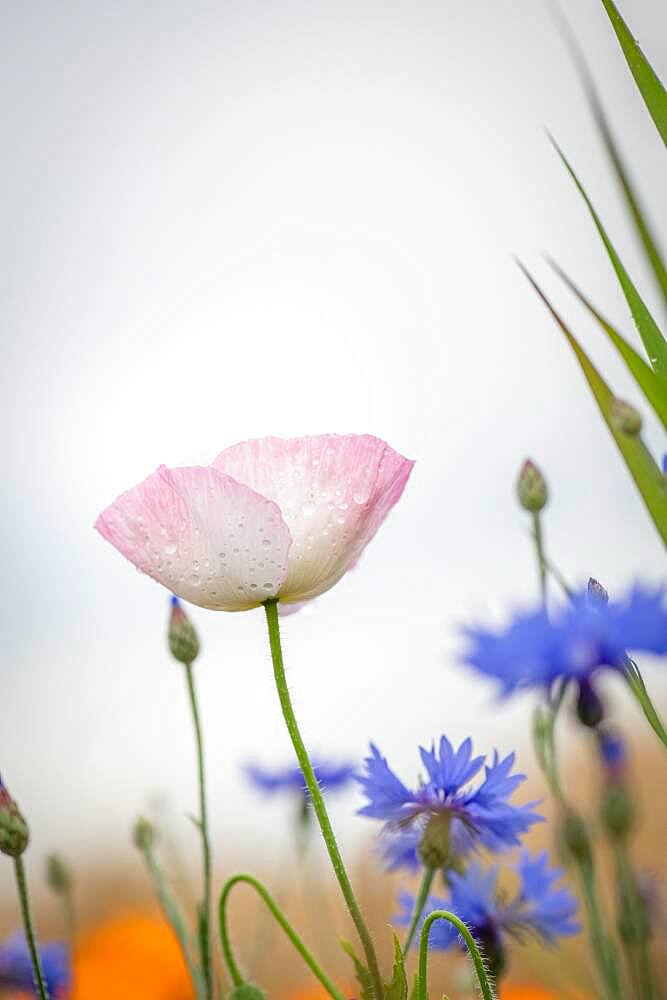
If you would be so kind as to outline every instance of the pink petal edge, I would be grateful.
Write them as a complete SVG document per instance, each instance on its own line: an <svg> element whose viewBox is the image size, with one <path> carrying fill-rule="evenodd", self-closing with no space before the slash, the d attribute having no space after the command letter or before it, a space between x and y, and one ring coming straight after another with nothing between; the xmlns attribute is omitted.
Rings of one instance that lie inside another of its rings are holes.
<svg viewBox="0 0 667 1000"><path fill-rule="evenodd" d="M353 566L403 492L414 463L396 452L382 440L369 435L323 435L288 439L270 437L246 441L226 449L213 461L215 467L277 503L294 541L288 559L288 573L280 591L280 601L286 604L311 599L329 589Z"/></svg>
<svg viewBox="0 0 667 1000"><path fill-rule="evenodd" d="M100 515L95 524L96 529L133 564L183 599L206 608L231 611L246 610L261 605L267 598L277 596L286 577L292 539L279 507L271 500L214 467L190 467L171 469L162 466L141 483L121 495Z"/></svg>

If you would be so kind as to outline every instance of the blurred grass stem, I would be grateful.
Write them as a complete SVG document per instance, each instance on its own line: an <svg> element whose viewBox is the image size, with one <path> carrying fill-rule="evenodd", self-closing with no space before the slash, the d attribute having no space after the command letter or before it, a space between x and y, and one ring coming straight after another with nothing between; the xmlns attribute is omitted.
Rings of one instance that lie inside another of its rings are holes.
<svg viewBox="0 0 667 1000"><path fill-rule="evenodd" d="M185 665L188 692L195 734L197 755L200 814L198 823L202 844L203 890L203 899L198 908L198 936L205 983L207 1000L211 1000L213 992L212 960L210 942L211 884L211 856L209 836L205 778L205 767L202 730L195 685L192 662Z"/></svg>
<svg viewBox="0 0 667 1000"><path fill-rule="evenodd" d="M22 857L18 856L14 860L16 880L21 910L23 926L26 940L30 955L33 971L35 989L39 1000L49 1000L49 994L47 989L41 964L41 960L37 945L30 907L26 876Z"/></svg>
<svg viewBox="0 0 667 1000"><path fill-rule="evenodd" d="M191 978L197 1000L203 1000L207 996L205 980L191 954L186 927L177 905L170 895L164 875L155 855L154 849L150 843L145 843L140 847L151 876L156 895L165 918L171 927L178 942Z"/></svg>

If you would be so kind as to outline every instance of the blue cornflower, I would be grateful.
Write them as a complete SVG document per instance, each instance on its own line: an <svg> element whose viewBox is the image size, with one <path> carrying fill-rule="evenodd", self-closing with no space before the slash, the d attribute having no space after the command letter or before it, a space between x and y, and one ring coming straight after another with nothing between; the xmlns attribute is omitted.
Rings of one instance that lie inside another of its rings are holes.
<svg viewBox="0 0 667 1000"><path fill-rule="evenodd" d="M549 867L547 851L534 856L524 850L514 868L520 882L515 895L510 898L498 891L498 865L485 870L479 862L473 862L463 874L448 872L449 895L445 898L429 897L421 922L434 910L444 909L454 913L468 926L473 936L482 947L493 972L497 976L504 966L507 937L521 940L531 933L547 944L553 944L558 937L576 935L581 929L575 918L578 910L577 900L567 888L553 885L564 875L561 869ZM434 949L444 950L452 947L459 939L458 931L443 919L432 924L428 945ZM398 924L409 924L415 900L409 893L402 893L399 901L404 910L397 919Z"/></svg>
<svg viewBox="0 0 667 1000"><path fill-rule="evenodd" d="M439 750L420 748L421 759L428 778L415 791L406 787L394 773L375 745L371 744L371 756L365 760L365 772L357 778L368 801L359 814L386 821L383 832L386 836L385 855L391 867L413 862L415 849L422 863L430 867L443 867L480 845L496 851L519 844L521 835L542 818L533 811L535 802L520 806L511 804L509 800L517 787L526 779L523 774L511 774L515 759L513 752L501 760L496 750L490 765L485 766L483 779L471 784L485 763L485 756L472 757L472 742L467 738L456 751L447 738L441 736Z"/></svg>
<svg viewBox="0 0 667 1000"><path fill-rule="evenodd" d="M591 677L602 667L622 671L627 663L627 650L642 650L657 654L667 654L667 608L664 587L648 588L636 585L623 600L606 602L590 589L573 595L572 600L550 617L543 606L531 611L517 614L506 629L495 632L480 627L463 630L470 642L464 661L481 672L498 680L504 694L531 687L548 688L558 680L578 682L585 698L589 695Z"/></svg>
<svg viewBox="0 0 667 1000"><path fill-rule="evenodd" d="M308 793L302 770L297 764L271 770L251 763L244 768L247 777L260 791L270 794L280 791L293 792L307 798ZM356 766L348 762L335 763L314 757L312 763L318 782L323 792L339 791L350 785L356 774Z"/></svg>
<svg viewBox="0 0 667 1000"><path fill-rule="evenodd" d="M27 943L22 932L17 932L0 944L0 991L8 990L17 991L31 995L36 995L33 979L33 970ZM41 946L40 951L43 972L49 994L55 1000L64 997L68 989L70 980L70 966L68 949L63 943L54 942Z"/></svg>

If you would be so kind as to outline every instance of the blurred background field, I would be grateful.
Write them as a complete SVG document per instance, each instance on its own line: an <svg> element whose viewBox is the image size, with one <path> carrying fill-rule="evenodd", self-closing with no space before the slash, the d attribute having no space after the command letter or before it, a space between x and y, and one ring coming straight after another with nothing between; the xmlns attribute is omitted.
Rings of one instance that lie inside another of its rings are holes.
<svg viewBox="0 0 667 1000"><path fill-rule="evenodd" d="M171 931L163 925L138 855L128 855L121 861L119 851L108 861L101 857L77 868L75 896L78 924L73 1000L100 1000L120 996L150 1000L186 1000L191 994L182 960ZM339 938L353 938L353 931L317 837L313 835L304 862L298 860L296 847L288 846L280 860L268 865L261 853L234 851L217 868L217 884L222 885L223 876L247 869L262 878L310 945L341 984L349 983L349 996L357 995L349 961L338 945ZM664 848L667 806L662 790L664 765L661 748L646 737L632 741L632 778L636 779L641 821L632 849L651 894L654 924L653 937L657 969L662 979L667 979L667 860ZM232 900L232 931L244 970L269 990L269 995L288 998L310 990L318 998L317 984L254 894L246 887L239 887ZM580 936L549 950L529 942L513 947L510 958L512 973L505 988L509 1000L515 987L533 987L536 992L516 993L516 1000L543 1000L538 988L548 991L547 997L577 1000L595 996L590 958L585 939ZM361 846L349 858L352 875L377 940L383 962L390 963L391 943L387 928L397 911L396 894L415 882L403 873L387 875L380 865L370 836L363 837L365 821L359 818ZM179 850L185 819L173 814L164 800L155 811L164 825L161 849L174 889L191 907L196 897L197 868ZM565 752L574 802L585 812L594 808L600 778L587 763L585 741L572 741ZM466 962L461 956L434 954L431 961L433 990L447 990L451 1000L469 1000L472 996ZM58 902L36 883L36 908L45 937L62 937L62 919ZM295 810L271 799L262 808L264 833L269 838L280 825L291 829ZM547 820L552 816L547 793L535 771L528 753L522 762L532 775L525 797L544 796ZM527 838L528 847L553 849L550 823L540 826ZM16 927L16 904L8 896L1 909L1 929L7 933ZM332 806L334 819L358 798L354 792ZM608 901L613 902L609 869L602 877Z"/></svg>
<svg viewBox="0 0 667 1000"><path fill-rule="evenodd" d="M597 576L613 594L635 578L664 579L664 555L561 338L510 259L515 251L536 270L620 395L631 395L629 377L590 321L541 268L546 248L574 274L631 340L635 333L599 242L543 131L552 131L591 190L650 306L658 300L625 217L570 62L546 5L529 0L337 3L96 3L9 4L0 36L5 78L0 100L7 139L2 168L6 244L0 273L5 344L1 404L6 428L0 538L7 568L1 606L0 767L33 828L28 867L45 936L58 934L56 910L43 885L43 858L56 849L75 867L82 933L115 916L155 912L129 833L138 813L151 814L166 827L165 845L180 844L174 875L184 892L196 874L195 781L183 683L165 648L166 596L106 548L90 528L97 514L122 488L164 463L200 460L247 436L349 431L378 433L418 463L407 493L355 571L313 606L284 623L286 655L297 710L311 749L360 760L372 738L410 775L416 746L446 732L455 742L472 733L479 751L514 749L542 795L530 747L530 696L502 704L457 664L461 623L500 617L537 594L532 552L513 494L514 475L526 453L540 461L552 490L546 525L549 551L573 582ZM289 910L319 933L290 864L289 806L260 799L242 779L247 760L282 763L291 757L274 696L261 616L197 613L204 649L198 670L209 764L213 838L220 876L248 868L289 889ZM597 0L562 1L585 50L664 244L667 208L663 155ZM609 702L630 733L643 817L635 851L659 888L665 878L663 785L658 749L640 735L640 717L621 684L609 683ZM352 795L333 804L334 819L379 932L393 914L396 883L372 859L371 836ZM649 0L625 0L623 11L664 78L667 64L667 7ZM516 976L550 981L564 966L586 991L586 958L578 941L548 962L517 952ZM287 995L302 976L279 938L256 958L257 975ZM597 788L574 734L564 735L565 757L584 805ZM18 923L10 865L0 866L0 921L7 932ZM645 678L659 708L667 706L665 671L647 660ZM266 924L241 890L233 906L239 929ZM656 453L663 447L658 423L645 414L645 437ZM327 880L321 891L344 929L344 919Z"/></svg>

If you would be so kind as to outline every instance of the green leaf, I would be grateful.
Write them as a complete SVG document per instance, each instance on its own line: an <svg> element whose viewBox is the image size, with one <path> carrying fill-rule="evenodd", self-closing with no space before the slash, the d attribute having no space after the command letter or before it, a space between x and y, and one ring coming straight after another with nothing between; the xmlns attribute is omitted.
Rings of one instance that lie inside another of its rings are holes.
<svg viewBox="0 0 667 1000"><path fill-rule="evenodd" d="M355 968L355 974L361 990L361 996L362 1000L374 1000L375 996L372 978L368 969L361 961L356 954L352 945L347 940L341 940L341 945L344 950L352 960Z"/></svg>
<svg viewBox="0 0 667 1000"><path fill-rule="evenodd" d="M617 349L635 380L666 429L667 427L667 383L658 377L643 359L623 337L596 309L585 295L553 260L549 258L549 262L556 272L595 319Z"/></svg>
<svg viewBox="0 0 667 1000"><path fill-rule="evenodd" d="M612 408L615 397L576 339L524 265L518 264L564 334L573 350L591 389L601 413L616 443L663 541L667 545L667 480L652 458L639 436L631 436L618 430L612 418Z"/></svg>
<svg viewBox="0 0 667 1000"><path fill-rule="evenodd" d="M667 145L667 92L634 38L613 0L601 0L615 32L631 72L640 91L649 112L665 144Z"/></svg>
<svg viewBox="0 0 667 1000"><path fill-rule="evenodd" d="M617 254L597 213L576 174L554 139L550 136L551 141L584 200L611 261L650 361L651 366L660 377L667 380L667 342L640 295Z"/></svg>
<svg viewBox="0 0 667 1000"><path fill-rule="evenodd" d="M650 225L645 215L612 132L596 86L579 42L569 23L557 8L555 13L578 73L596 123L639 238L664 298L667 304L667 267Z"/></svg>
<svg viewBox="0 0 667 1000"><path fill-rule="evenodd" d="M268 1000L268 996L264 991L252 984L248 983L244 983L239 986L234 988L228 995L228 1000Z"/></svg>
<svg viewBox="0 0 667 1000"><path fill-rule="evenodd" d="M391 981L385 985L385 1000L407 1000L408 992L408 985L402 949L398 936L393 931L394 949L394 962Z"/></svg>
<svg viewBox="0 0 667 1000"><path fill-rule="evenodd" d="M410 993L410 1000L418 1000L419 996L419 991L420 981L418 972L414 973L412 989Z"/></svg>

